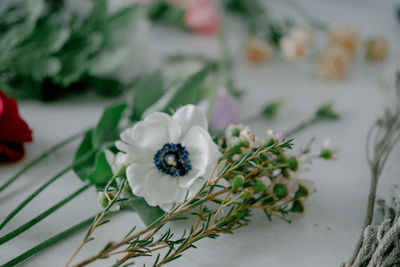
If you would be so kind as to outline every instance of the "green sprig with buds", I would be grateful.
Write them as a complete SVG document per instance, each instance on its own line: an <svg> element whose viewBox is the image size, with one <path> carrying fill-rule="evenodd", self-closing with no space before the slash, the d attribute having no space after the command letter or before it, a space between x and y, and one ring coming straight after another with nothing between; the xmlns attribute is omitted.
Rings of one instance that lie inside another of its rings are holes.
<svg viewBox="0 0 400 267"><path fill-rule="evenodd" d="M273 216L288 222L292 222L286 217L292 213L302 213L305 209L304 202L311 194L313 190L302 183L300 179L294 178L295 173L298 169L299 163L295 156L286 156L287 152L292 149L292 140L271 140L266 138L263 143L241 142L239 146L227 146L229 136L225 136L219 141L223 155L219 160L219 167L215 165L213 173L199 192L190 198L186 197L184 202L173 207L171 211L163 214L148 224L145 229L136 232L136 227L127 234L125 238L117 242L110 242L99 252L73 266L84 266L95 261L120 254L115 266L126 264L133 259L145 256L155 256L153 266L161 266L181 257L188 248L196 248L194 244L204 238L216 238L221 234L232 233L236 230L247 225L251 218L253 210L261 209L271 221ZM130 191L126 187L126 177L122 171L118 176L104 188L103 193L112 192L112 199L102 213L97 216L102 219L109 213L112 205L119 205L123 206L128 202L131 195L114 193L124 190ZM185 231L178 238L168 225L171 221L182 219L187 220L187 213L196 216ZM91 240L91 235L96 228L103 223L98 218L91 226L87 234L67 265L71 263L84 244ZM286 182L299 182L297 189L291 192ZM270 177L270 184L263 180L266 176ZM223 168L218 174L216 170Z"/></svg>

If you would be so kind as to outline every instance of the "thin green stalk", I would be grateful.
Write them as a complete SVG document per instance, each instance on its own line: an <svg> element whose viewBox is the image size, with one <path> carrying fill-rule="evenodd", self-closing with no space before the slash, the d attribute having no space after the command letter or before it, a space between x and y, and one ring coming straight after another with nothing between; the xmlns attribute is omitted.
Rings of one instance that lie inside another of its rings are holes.
<svg viewBox="0 0 400 267"><path fill-rule="evenodd" d="M86 153L86 155L82 157L75 163L65 168L57 174L49 179L49 180L40 187L30 195L7 216L0 225L0 230L21 210L31 201L39 194L50 185L61 177L76 166L80 164L84 161L86 160L96 152L96 150L92 150Z"/></svg>
<svg viewBox="0 0 400 267"><path fill-rule="evenodd" d="M297 133L312 125L316 123L321 119L314 117L312 118L307 120L303 122L302 122L290 130L285 133L285 135L290 136L288 137L292 136Z"/></svg>
<svg viewBox="0 0 400 267"><path fill-rule="evenodd" d="M221 29L219 35L219 47L220 57L217 68L216 75L215 83L213 85L213 91L210 95L208 101L209 99L209 107L207 111L207 118L211 118L214 112L215 106L218 96L218 91L221 86L226 86L229 79L230 73L231 63L228 44L228 39L226 31L223 30L225 23L224 19L221 15L220 26Z"/></svg>
<svg viewBox="0 0 400 267"><path fill-rule="evenodd" d="M95 216L93 216L67 229L39 244L25 252L14 258L2 265L2 267L11 267L16 265L20 263L30 257L49 247L66 238L76 232L86 227L92 223L95 218Z"/></svg>
<svg viewBox="0 0 400 267"><path fill-rule="evenodd" d="M48 216L67 203L82 193L86 190L91 186L91 184L87 184L82 187L56 204L39 215L23 225L11 232L1 237L0 238L0 245L1 245L7 242L30 228Z"/></svg>
<svg viewBox="0 0 400 267"><path fill-rule="evenodd" d="M4 190L30 169L53 153L57 151L63 147L81 136L86 132L89 130L85 130L77 133L63 140L50 148L46 151L30 162L18 172L7 181L3 184L0 187L0 193Z"/></svg>

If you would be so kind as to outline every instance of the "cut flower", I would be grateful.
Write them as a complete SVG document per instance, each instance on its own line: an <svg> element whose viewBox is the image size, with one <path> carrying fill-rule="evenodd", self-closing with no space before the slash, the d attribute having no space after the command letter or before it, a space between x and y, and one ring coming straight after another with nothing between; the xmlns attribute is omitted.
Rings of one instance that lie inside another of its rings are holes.
<svg viewBox="0 0 400 267"><path fill-rule="evenodd" d="M137 196L143 197L150 206L159 206L165 211L169 211L176 204L182 203L187 195L191 196L197 193L211 176L213 169L222 155L207 130L208 126L205 114L194 105L187 105L177 110L172 117L165 113L157 112L150 114L142 121L137 123L132 127L121 133L121 141L117 141L116 146L122 152L117 154L117 160L127 166L126 175L133 193Z"/></svg>
<svg viewBox="0 0 400 267"><path fill-rule="evenodd" d="M24 143L32 141L32 132L29 128L25 121L21 118L18 111L18 107L17 103L15 99L9 98L0 90L0 161L17 161L21 159L25 154L24 147Z"/></svg>

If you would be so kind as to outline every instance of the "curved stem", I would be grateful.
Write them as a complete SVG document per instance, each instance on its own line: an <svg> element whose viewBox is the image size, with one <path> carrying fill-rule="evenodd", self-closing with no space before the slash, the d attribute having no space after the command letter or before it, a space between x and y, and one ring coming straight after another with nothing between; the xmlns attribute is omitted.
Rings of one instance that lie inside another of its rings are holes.
<svg viewBox="0 0 400 267"><path fill-rule="evenodd" d="M81 136L89 130L87 129L82 131L81 131L65 139L53 146L33 160L26 165L18 172L7 181L3 184L0 187L0 193L4 190L30 169L53 153L57 151L63 147Z"/></svg>
<svg viewBox="0 0 400 267"><path fill-rule="evenodd" d="M88 152L87 153L87 154L83 156L77 161L73 164L65 168L54 176L49 179L49 180L36 190L30 195L22 202L4 219L0 225L0 230L17 214L31 201L45 189L50 185L61 177L69 171L86 160L96 152L96 150L92 150Z"/></svg>
<svg viewBox="0 0 400 267"><path fill-rule="evenodd" d="M21 234L25 231L32 227L64 205L82 193L86 190L91 186L91 184L87 184L82 187L56 204L54 205L50 208L42 213L23 225L19 227L13 231L1 237L0 238L0 245L1 245L7 242L17 236Z"/></svg>
<svg viewBox="0 0 400 267"><path fill-rule="evenodd" d="M91 223L92 223L95 217L96 216L93 216L67 229L39 244L25 252L14 258L2 265L2 267L11 267L23 261L32 256L49 247L64 239L74 233L86 227Z"/></svg>
<svg viewBox="0 0 400 267"><path fill-rule="evenodd" d="M90 227L86 235L72 255L69 259L65 266L67 267L71 263L78 253L82 248L88 241L91 235L102 220L108 213L109 209L114 205L121 195L128 188L128 184L119 190L119 191L115 197L107 206L101 213L99 213L92 225Z"/></svg>

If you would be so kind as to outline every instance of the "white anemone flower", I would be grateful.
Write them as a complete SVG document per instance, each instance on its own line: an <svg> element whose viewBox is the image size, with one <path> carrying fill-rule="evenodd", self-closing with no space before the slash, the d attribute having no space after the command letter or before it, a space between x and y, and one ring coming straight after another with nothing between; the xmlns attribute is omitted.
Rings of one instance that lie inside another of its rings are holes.
<svg viewBox="0 0 400 267"><path fill-rule="evenodd" d="M150 206L159 206L165 211L169 211L176 204L183 203L186 195L191 196L199 191L212 174L212 170L222 155L217 146L213 141L207 129L208 125L205 113L193 105L186 105L176 111L173 117L161 112L157 112L147 115L144 120L137 123L132 127L121 133L121 141L116 141L116 146L120 150L119 157L127 167L126 174L133 193L137 196L143 197Z"/></svg>

